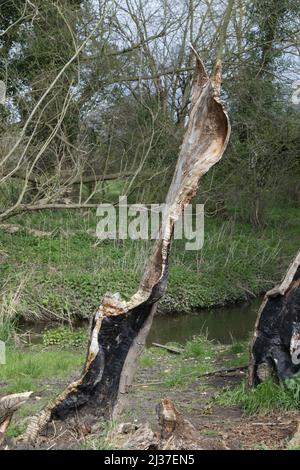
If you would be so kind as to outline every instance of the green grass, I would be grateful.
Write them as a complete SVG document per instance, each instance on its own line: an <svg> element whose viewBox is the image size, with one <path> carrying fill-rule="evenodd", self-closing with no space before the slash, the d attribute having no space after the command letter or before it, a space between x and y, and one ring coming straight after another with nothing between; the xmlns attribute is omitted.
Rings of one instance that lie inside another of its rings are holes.
<svg viewBox="0 0 300 470"><path fill-rule="evenodd" d="M245 343L241 341L233 340L233 342L230 349L230 353L235 354L240 354L245 352ZM246 345L246 348L248 348L248 345Z"/></svg>
<svg viewBox="0 0 300 470"><path fill-rule="evenodd" d="M219 356L219 360L223 362L226 367L236 367L245 364L245 365L249 363L249 344L251 340L250 337L248 341L240 341L233 339L232 345L221 354Z"/></svg>
<svg viewBox="0 0 300 470"><path fill-rule="evenodd" d="M0 365L0 375L1 395L31 391L35 392L33 396L14 414L12 422L7 431L7 437L14 438L22 434L27 426L27 418L35 415L56 395L63 389L64 385L70 382L71 378L71 374L79 374L84 362L85 355L84 351L80 352L76 349L62 349L54 346L50 349L45 349L39 345L35 345L30 347L25 347L20 350L9 345L7 349L6 360L6 365Z"/></svg>
<svg viewBox="0 0 300 470"><path fill-rule="evenodd" d="M15 438L24 433L24 432L26 428L25 424L15 423L11 423L7 431L6 432L6 437L11 438Z"/></svg>
<svg viewBox="0 0 300 470"><path fill-rule="evenodd" d="M258 414L267 414L274 411L284 412L285 411L299 409L300 405L299 392L297 395L295 388L285 386L276 384L271 378L269 378L254 388L248 389L245 382L234 388L226 390L217 397L215 401L218 404L224 406L241 406L244 411L249 415Z"/></svg>
<svg viewBox="0 0 300 470"><path fill-rule="evenodd" d="M169 373L165 373L165 377L164 384L168 387L176 387L189 384L196 380L199 376L208 372L213 368L208 362L206 363L199 363L184 365L186 364L179 363L177 367L173 369L171 369Z"/></svg>
<svg viewBox="0 0 300 470"><path fill-rule="evenodd" d="M155 365L155 360L152 353L150 349L146 349L143 353L139 360L139 367L145 369L153 367L154 363Z"/></svg>
<svg viewBox="0 0 300 470"><path fill-rule="evenodd" d="M0 340L6 343L10 343L13 339L16 325L16 320L14 319L8 318L4 315L3 317L0 317Z"/></svg>
<svg viewBox="0 0 300 470"><path fill-rule="evenodd" d="M31 390L35 391L43 388L40 383L41 379L44 381L52 377L59 378L67 377L71 373L78 370L82 367L84 360L84 353L80 353L76 351L57 350L45 351L38 347L33 347L29 350L18 351L8 348L6 359L6 364L0 366L0 381L5 383L5 391L8 393L17 393Z"/></svg>
<svg viewBox="0 0 300 470"><path fill-rule="evenodd" d="M187 341L185 345L184 352L184 357L191 358L197 358L202 359L206 357L210 359L215 356L216 352L216 346L213 342L208 340L206 335L198 335Z"/></svg>
<svg viewBox="0 0 300 470"><path fill-rule="evenodd" d="M218 353L218 346L215 342L208 340L206 335L202 334L193 337L192 339L186 342L183 353L175 357L170 358L169 361L172 366L164 375L165 376L164 381L165 385L169 387L174 387L189 384L196 380L199 376L208 372L213 369L216 357Z"/></svg>
<svg viewBox="0 0 300 470"><path fill-rule="evenodd" d="M35 320L39 318L70 322L75 318L88 318L97 307L106 291L120 292L127 299L136 290L151 243L127 240L121 241L108 240L95 243L96 239L85 233L89 229L95 229L97 221L94 211L60 211L52 212L46 211L15 218L12 222L42 230L53 231L52 237L36 237L25 231L11 234L0 231L0 294L14 301L13 310L17 317ZM168 289L159 306L161 311L185 313L197 308L214 306L245 299L250 292L257 294L270 288L279 280L298 249L297 208L286 208L284 213L279 210L270 212L265 229L256 229L249 225L215 218L205 220L205 237L203 249L199 251L188 251L184 250L185 240L175 240L172 248ZM15 298L14 294L20 285L19 295Z"/></svg>
<svg viewBox="0 0 300 470"><path fill-rule="evenodd" d="M1 299L0 295L0 340L8 344L13 343L15 335L16 329L16 316L17 310L16 306L18 302L18 298L20 287L20 285L13 294L13 291L8 294L4 292Z"/></svg>
<svg viewBox="0 0 300 470"><path fill-rule="evenodd" d="M209 341L205 335L194 336L191 340L187 342L181 354L172 354L164 349L156 347L146 348L143 353L139 361L139 367L145 369L155 368L155 372L160 374L160 378L159 382L168 387L178 387L185 386L195 381L201 375L212 370L215 366L215 358L217 357L219 345L213 341ZM166 343L170 346L182 348L182 344L170 343Z"/></svg>
<svg viewBox="0 0 300 470"><path fill-rule="evenodd" d="M87 437L80 447L80 450L112 450L116 448L113 441L112 434L116 425L113 421L106 421L102 423L101 431L95 436Z"/></svg>

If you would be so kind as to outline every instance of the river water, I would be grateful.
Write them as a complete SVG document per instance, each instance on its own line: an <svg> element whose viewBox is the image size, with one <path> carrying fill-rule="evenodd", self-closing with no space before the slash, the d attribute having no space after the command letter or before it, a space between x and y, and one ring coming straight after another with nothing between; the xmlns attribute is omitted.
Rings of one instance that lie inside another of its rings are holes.
<svg viewBox="0 0 300 470"><path fill-rule="evenodd" d="M194 335L202 333L207 333L209 339L213 339L225 344L231 343L233 338L236 340L241 340L248 339L253 330L258 310L262 301L262 296L249 302L236 304L224 307L209 309L203 309L193 314L187 315L172 315L158 316L154 318L153 324L146 343L149 345L153 342L164 344L168 342L177 342L183 344Z"/></svg>
<svg viewBox="0 0 300 470"><path fill-rule="evenodd" d="M216 340L223 344L227 344L231 343L233 339L238 340L248 339L253 330L258 310L262 301L262 296L249 302L229 305L230 306L208 309L202 309L194 313L183 315L174 314L172 315L157 315L154 319L150 332L147 339L147 345L149 346L154 342L162 344L173 342L184 344L195 335L203 334L207 334L209 339ZM20 326L20 330L28 335L29 341L33 343L38 343L42 342L42 332L49 328L44 324L24 324ZM88 328L88 322L80 322L77 326ZM52 326L57 327L57 325Z"/></svg>

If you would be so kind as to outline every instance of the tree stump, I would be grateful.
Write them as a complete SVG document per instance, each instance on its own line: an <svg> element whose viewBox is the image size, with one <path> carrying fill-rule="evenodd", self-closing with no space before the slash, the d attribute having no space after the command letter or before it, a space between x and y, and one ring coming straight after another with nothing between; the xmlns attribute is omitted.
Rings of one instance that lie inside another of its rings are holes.
<svg viewBox="0 0 300 470"><path fill-rule="evenodd" d="M158 419L159 428L160 428L159 432L154 432L150 427L149 423L142 425L128 440L124 445L122 449L143 450L201 450L200 438L199 433L188 419L184 417L184 415L178 411L171 400L164 398L156 407L156 411Z"/></svg>
<svg viewBox="0 0 300 470"><path fill-rule="evenodd" d="M278 381L283 381L300 371L300 252L299 252L288 270L281 284L268 292L267 293L258 314L251 349L251 361L249 369L249 386L258 385L262 381L261 372L262 366L267 366Z"/></svg>

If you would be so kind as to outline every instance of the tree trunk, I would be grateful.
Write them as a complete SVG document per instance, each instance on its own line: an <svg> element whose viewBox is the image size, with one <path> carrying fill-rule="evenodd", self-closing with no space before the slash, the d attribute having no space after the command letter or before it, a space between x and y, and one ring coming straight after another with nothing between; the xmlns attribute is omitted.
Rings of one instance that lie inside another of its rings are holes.
<svg viewBox="0 0 300 470"><path fill-rule="evenodd" d="M90 413L94 415L103 415L107 418L113 417L121 411L124 399L131 384L139 356L143 350L156 308L157 303L166 289L170 245L175 221L180 217L183 209L190 201L197 191L198 181L213 165L219 161L226 147L230 132L229 120L219 100L221 77L220 65L216 69L211 80L208 76L200 59L195 52L197 62L194 82L192 87L190 116L171 185L166 200L165 224L153 249L138 290L129 301L122 300L119 295L107 293L93 319L87 357L83 372L80 378L68 386L61 395L47 406L41 414L29 426L24 438L34 440L43 426L51 419L62 419L73 412Z"/></svg>
<svg viewBox="0 0 300 470"><path fill-rule="evenodd" d="M282 381L296 373L300 370L300 251L289 268L285 277L280 286L276 287L267 293L258 314L251 350L251 363L249 369L249 385L252 386L261 382L260 371L266 365L275 375L278 380Z"/></svg>

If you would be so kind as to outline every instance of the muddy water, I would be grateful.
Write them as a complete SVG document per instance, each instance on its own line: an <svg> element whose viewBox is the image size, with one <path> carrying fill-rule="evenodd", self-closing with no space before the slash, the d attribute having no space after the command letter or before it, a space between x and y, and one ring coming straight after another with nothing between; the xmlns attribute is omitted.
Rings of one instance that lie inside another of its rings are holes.
<svg viewBox="0 0 300 470"><path fill-rule="evenodd" d="M150 333L147 340L148 346L153 342L164 344L171 341L177 342L183 344L194 335L207 332L208 338L216 340L224 344L231 343L233 338L237 340L248 339L249 335L253 330L258 310L262 301L261 297L242 304L237 304L225 307L206 310L202 310L194 314L188 315L179 315L159 316L155 317Z"/></svg>

